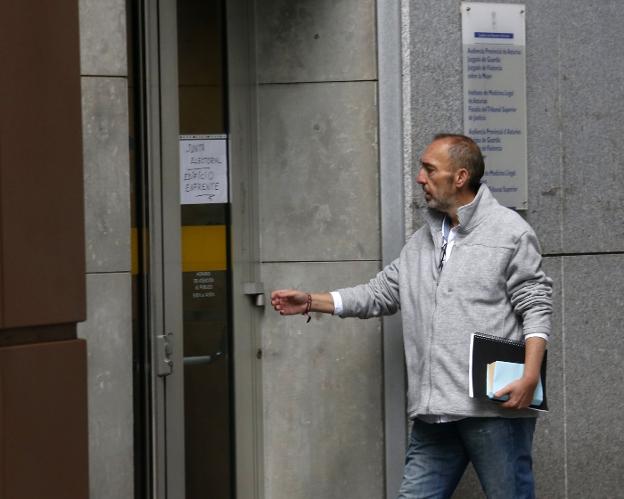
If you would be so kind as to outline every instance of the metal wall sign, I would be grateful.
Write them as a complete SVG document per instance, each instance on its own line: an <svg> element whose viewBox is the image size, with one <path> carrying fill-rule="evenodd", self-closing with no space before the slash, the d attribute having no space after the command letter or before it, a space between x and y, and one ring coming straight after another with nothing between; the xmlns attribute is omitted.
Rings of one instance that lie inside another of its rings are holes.
<svg viewBox="0 0 624 499"><path fill-rule="evenodd" d="M227 135L180 135L180 196L181 204L194 204L227 203L228 197Z"/></svg>
<svg viewBox="0 0 624 499"><path fill-rule="evenodd" d="M527 209L526 69L525 54L525 6L521 4L510 4L461 2L462 22L464 109L464 133L474 139L480 147L485 158L485 174L483 180L501 204L517 209Z"/></svg>

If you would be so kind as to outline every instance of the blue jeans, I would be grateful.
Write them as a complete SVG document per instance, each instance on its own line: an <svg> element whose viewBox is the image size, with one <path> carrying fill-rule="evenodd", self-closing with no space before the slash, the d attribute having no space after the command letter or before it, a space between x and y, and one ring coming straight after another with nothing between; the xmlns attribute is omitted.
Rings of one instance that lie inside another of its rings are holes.
<svg viewBox="0 0 624 499"><path fill-rule="evenodd" d="M456 422L429 424L418 419L414 420L407 453L403 480L399 493L398 499L434 499L450 498L467 466L471 461L488 499L531 499L535 498L531 451L536 418L467 418Z"/></svg>

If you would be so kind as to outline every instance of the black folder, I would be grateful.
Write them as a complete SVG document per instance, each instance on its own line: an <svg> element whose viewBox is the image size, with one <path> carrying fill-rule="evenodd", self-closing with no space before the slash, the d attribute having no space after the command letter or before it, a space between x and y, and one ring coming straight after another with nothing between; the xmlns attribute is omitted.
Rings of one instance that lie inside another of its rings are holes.
<svg viewBox="0 0 624 499"><path fill-rule="evenodd" d="M486 385L488 364L498 361L514 362L524 364L525 358L525 347L524 342L511 340L477 332L472 334L471 343L469 378L469 396L475 398L484 398L496 402L488 397ZM537 406L531 404L530 408L543 411L548 411L546 388L547 351L545 351L541 367L541 378L543 390L543 402Z"/></svg>

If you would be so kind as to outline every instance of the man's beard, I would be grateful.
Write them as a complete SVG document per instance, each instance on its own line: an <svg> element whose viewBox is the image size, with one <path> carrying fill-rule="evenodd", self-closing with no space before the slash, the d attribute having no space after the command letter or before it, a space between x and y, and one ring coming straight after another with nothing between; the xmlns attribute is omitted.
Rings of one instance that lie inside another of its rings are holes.
<svg viewBox="0 0 624 499"><path fill-rule="evenodd" d="M448 197L437 199L432 197L428 200L425 198L428 208L436 210L442 212L446 213L452 206L452 199Z"/></svg>

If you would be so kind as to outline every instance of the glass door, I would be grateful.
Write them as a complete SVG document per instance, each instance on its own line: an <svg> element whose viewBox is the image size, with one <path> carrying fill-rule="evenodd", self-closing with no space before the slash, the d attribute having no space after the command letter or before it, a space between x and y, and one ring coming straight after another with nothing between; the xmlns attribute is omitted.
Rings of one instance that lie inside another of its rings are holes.
<svg viewBox="0 0 624 499"><path fill-rule="evenodd" d="M186 497L190 499L206 498L229 499L233 497L233 426L232 377L231 264L229 256L230 223L227 114L226 97L225 17L223 0L177 0L177 41L179 117L180 127L180 205L182 245L184 391L185 473Z"/></svg>
<svg viewBox="0 0 624 499"><path fill-rule="evenodd" d="M138 273L136 338L138 367L135 388L137 424L135 430L137 497L164 499L225 499L262 497L261 403L258 322L262 314L263 290L259 281L255 152L255 71L250 49L253 42L253 2L241 0L197 0L144 0L133 3L132 25L135 60L134 103L137 133L133 133L133 147L141 156L135 188L141 200L134 233L142 264Z"/></svg>

